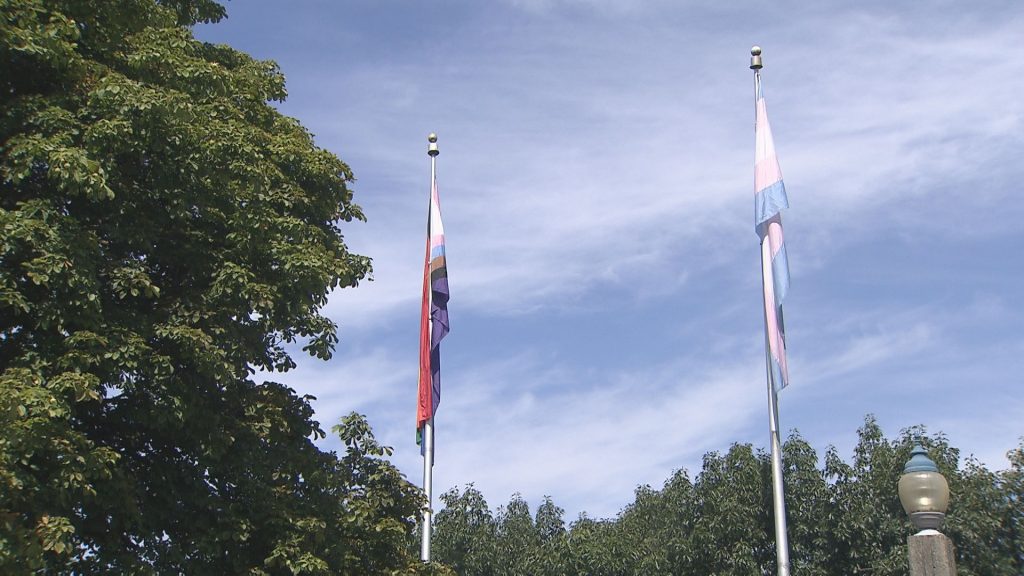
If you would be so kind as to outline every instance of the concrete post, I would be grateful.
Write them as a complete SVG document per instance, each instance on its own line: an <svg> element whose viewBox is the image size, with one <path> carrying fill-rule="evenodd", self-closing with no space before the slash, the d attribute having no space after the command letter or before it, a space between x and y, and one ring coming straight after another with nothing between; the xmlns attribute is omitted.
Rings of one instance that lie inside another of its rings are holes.
<svg viewBox="0 0 1024 576"><path fill-rule="evenodd" d="M908 538L908 546L910 569L910 576L956 576L956 570L953 543L948 537L935 530L925 530Z"/></svg>

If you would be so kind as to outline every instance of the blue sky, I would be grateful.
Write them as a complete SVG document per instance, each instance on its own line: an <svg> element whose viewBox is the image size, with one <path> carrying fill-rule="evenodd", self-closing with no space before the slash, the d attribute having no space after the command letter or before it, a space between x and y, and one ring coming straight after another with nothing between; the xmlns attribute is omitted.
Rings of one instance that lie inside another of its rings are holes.
<svg viewBox="0 0 1024 576"><path fill-rule="evenodd" d="M831 444L848 458L865 415L874 413L889 437L920 423L996 470L1024 435L1024 311L1024 241L1021 158L1024 6L1016 2L772 2L540 0L229 1L227 21L196 30L201 39L225 43L282 66L290 96L279 108L314 132L318 145L337 153L356 173L355 196L370 220L344 228L351 250L374 258L374 281L333 294L326 311L342 328L337 353L327 364L297 355L300 368L272 378L318 398L314 405L325 428L353 409L367 415L381 441L395 448L393 461L418 485L422 466L414 435L418 316L430 168L426 134L439 134L438 181L447 242L452 333L443 341L443 394L437 417L435 494L473 482L495 508L518 491L535 507L545 494L575 516L614 517L642 483L658 487L676 468L698 473L702 455L741 442L767 448L768 434L758 240L753 228L753 78L748 66L751 45L764 47L763 86L791 206L783 215L793 282L785 304L792 384L779 395L783 432L797 429L821 454Z"/></svg>

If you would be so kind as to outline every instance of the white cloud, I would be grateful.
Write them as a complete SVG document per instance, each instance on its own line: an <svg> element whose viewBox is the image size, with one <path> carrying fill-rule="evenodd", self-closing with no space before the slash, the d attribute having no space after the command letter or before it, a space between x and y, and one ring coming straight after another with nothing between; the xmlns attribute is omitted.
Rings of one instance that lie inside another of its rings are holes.
<svg viewBox="0 0 1024 576"><path fill-rule="evenodd" d="M441 490L474 481L495 507L518 490L534 503L545 493L567 509L606 517L628 503L637 484L659 485L677 467L698 467L700 455L738 441L765 446L767 425L756 290L756 242L751 221L753 88L745 51L756 42L766 49L763 83L792 207L785 217L795 284L786 305L794 384L780 397L783 429L798 428L815 448L851 446L865 413L876 413L888 435L922 421L988 462L1015 445L1022 413L1015 395L1024 351L1015 303L1024 285L1013 247L1022 245L1017 134L1024 128L1017 95L1024 92L1016 51L1023 15L981 2L951 12L944 3L839 5L512 0L502 5L410 5L399 14L384 6L317 5L317 15L289 6L231 33L282 63L292 96L285 107L356 170L356 197L371 221L344 227L352 250L374 257L375 281L333 295L327 313L343 326L339 355L325 367L305 362L284 380L319 396L317 413L326 424L352 409L367 412L381 440L396 447L396 461L418 483L418 455L412 442L415 360L429 167L425 135L440 133L439 183L448 241L454 332L446 343L445 396L439 413L437 485ZM624 308L637 316L634 339L671 338L640 344L602 331L602 318ZM573 351L576 342L606 344L614 336L625 350L612 361ZM316 43L261 44L283 30L302 31ZM922 394L932 398L920 414L907 409ZM238 4L231 13L272 8Z"/></svg>
<svg viewBox="0 0 1024 576"><path fill-rule="evenodd" d="M752 388L758 391L759 371L722 371L705 367L688 372L679 364L608 374L576 373L569 366L540 364L538 359L521 357L493 364L467 378L457 375L448 379L443 404L438 413L438 455L436 477L442 487L473 483L492 498L506 498L518 491L533 502L548 493L572 515L585 510L595 516L611 516L628 503L633 489L640 483L660 484L674 469L693 465L705 451L718 448L740 429L751 412L760 407L760 395L746 393Z"/></svg>

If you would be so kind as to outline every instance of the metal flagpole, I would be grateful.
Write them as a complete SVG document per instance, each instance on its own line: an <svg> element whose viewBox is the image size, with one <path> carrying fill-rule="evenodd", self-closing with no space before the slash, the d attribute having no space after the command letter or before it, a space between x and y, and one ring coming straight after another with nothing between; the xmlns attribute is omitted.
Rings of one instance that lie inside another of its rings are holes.
<svg viewBox="0 0 1024 576"><path fill-rule="evenodd" d="M423 511L421 551L421 560L429 563L431 556L432 510L432 470L434 458L434 447L433 416L425 421L422 434L423 449L423 489L427 500L427 504ZM436 134L432 133L428 136L428 154L431 158L431 202L433 202L433 187L436 180L436 157L439 153ZM427 321L428 331L427 342L432 343L433 322ZM432 290L428 287L427 292L432 302L433 297ZM428 305L427 309L429 314L432 307ZM427 258L431 256L428 251Z"/></svg>
<svg viewBox="0 0 1024 576"><path fill-rule="evenodd" d="M427 501L423 514L421 552L421 560L429 563L431 555L432 509L432 475L433 453L433 417L424 422L423 432L424 452L423 487Z"/></svg>
<svg viewBox="0 0 1024 576"><path fill-rule="evenodd" d="M761 239L762 291L764 305L766 368L766 374L769 402L769 417L774 518L776 543L778 576L790 576L790 567L785 505L783 485L783 474L779 434L777 396L772 368L772 361L768 329L769 323L768 314L775 312L769 310L766 280L771 272L771 248L766 235ZM761 49L755 45L751 50L751 67L755 75L755 106L760 82L760 70L763 66L761 56Z"/></svg>

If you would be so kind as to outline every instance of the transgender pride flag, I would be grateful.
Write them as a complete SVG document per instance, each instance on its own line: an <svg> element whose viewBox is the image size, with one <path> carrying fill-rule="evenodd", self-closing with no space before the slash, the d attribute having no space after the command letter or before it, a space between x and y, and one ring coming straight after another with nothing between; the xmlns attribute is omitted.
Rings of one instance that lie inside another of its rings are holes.
<svg viewBox="0 0 1024 576"><path fill-rule="evenodd" d="M427 245L424 267L423 294L421 314L417 421L417 440L420 441L424 424L433 417L440 402L440 341L449 333L449 324L447 306L449 294L445 254L445 240L439 205L439 198L435 179L432 179L427 228Z"/></svg>
<svg viewBox="0 0 1024 576"><path fill-rule="evenodd" d="M771 373L775 391L784 388L789 382L782 304L789 287L789 269L784 241L780 211L789 205L775 149L760 83L760 74L755 74L756 106L755 139L755 228L761 240L763 284L767 345L771 360Z"/></svg>

